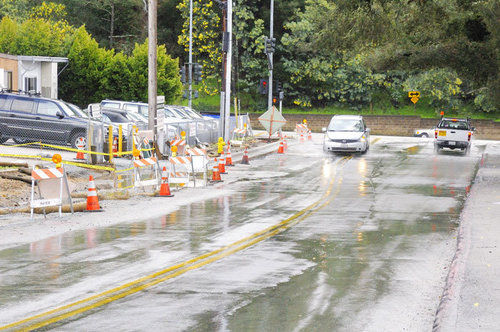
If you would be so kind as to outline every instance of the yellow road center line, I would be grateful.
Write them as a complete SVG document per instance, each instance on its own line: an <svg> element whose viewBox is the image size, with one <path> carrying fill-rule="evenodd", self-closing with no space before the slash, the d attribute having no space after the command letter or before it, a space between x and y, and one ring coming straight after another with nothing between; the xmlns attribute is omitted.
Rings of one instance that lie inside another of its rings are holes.
<svg viewBox="0 0 500 332"><path fill-rule="evenodd" d="M328 189L322 197L316 202L279 223L226 246L152 274L109 290L81 300L28 318L0 327L0 330L3 330L16 327L37 319L45 317L105 296L113 294L125 289L139 284L145 281L156 278L169 272L177 270L186 266L188 267L163 277L133 288L113 296L107 297L99 301L43 321L21 329L24 330L30 330L46 326L73 316L86 311L93 309L155 285L161 282L175 277L186 272L200 267L244 249L254 244L262 241L290 227L289 223L295 220L294 224L304 219L311 214L327 205L333 198L328 201L315 210L312 210L319 205L321 201L330 195L336 179L333 177ZM343 165L353 157L351 155L338 160L336 165L340 164ZM212 256L216 256L191 266L187 266ZM250 240L251 241L238 247L235 247ZM337 189L334 197L339 193ZM232 246L237 248L229 250Z"/></svg>

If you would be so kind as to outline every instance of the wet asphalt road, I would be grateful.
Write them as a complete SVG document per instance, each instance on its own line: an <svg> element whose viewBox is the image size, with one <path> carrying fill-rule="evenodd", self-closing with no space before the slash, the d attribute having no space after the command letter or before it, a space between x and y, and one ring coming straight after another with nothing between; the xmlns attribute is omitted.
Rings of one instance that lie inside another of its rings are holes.
<svg viewBox="0 0 500 332"><path fill-rule="evenodd" d="M350 156L325 155L319 142L292 146L285 155L272 155L252 162L251 168L238 166L229 170L232 174L240 174L240 180L231 186L229 195L192 204L161 218L66 233L37 242L0 251L0 325L11 323L83 299L233 243L282 221L305 209L307 213L295 218L292 225L243 249L140 290L115 299L44 327L64 331L137 330L254 331L307 331L358 330L377 331L430 331L450 261L454 254L457 223L484 146L475 144L470 157L451 151L435 156L431 141L401 138L382 138L375 143L367 154Z"/></svg>

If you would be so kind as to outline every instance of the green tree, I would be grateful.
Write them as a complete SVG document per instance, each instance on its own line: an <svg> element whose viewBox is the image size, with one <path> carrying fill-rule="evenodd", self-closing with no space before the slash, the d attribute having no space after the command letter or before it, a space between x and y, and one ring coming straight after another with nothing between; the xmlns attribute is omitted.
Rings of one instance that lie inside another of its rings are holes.
<svg viewBox="0 0 500 332"><path fill-rule="evenodd" d="M84 105L102 100L105 95L101 90L107 66L110 64L113 58L113 52L100 48L98 44L90 35L86 30L84 25L76 30L75 37L68 54L69 63L68 68L64 71L60 77L60 94L61 98L83 106Z"/></svg>
<svg viewBox="0 0 500 332"><path fill-rule="evenodd" d="M167 53L164 45L160 45L157 49L158 94L165 96L166 103L171 103L181 95L182 87L178 71L178 59L172 59ZM131 80L128 85L132 99L146 101L148 96L147 92L148 82L148 46L146 41L142 44L136 44L129 61L131 76Z"/></svg>

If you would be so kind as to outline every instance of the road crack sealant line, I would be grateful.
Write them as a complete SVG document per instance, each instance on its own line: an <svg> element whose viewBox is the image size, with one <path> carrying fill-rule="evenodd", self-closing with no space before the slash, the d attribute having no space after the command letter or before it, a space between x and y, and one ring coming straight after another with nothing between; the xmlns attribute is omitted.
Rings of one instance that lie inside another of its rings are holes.
<svg viewBox="0 0 500 332"><path fill-rule="evenodd" d="M245 249L280 233L298 223L329 204L337 196L340 191L340 185L343 179L334 177L330 182L329 187L319 200L288 218L272 226L266 228L249 236L213 251L172 266L165 269L114 288L89 297L51 310L4 326L0 326L0 330L13 330L28 331L41 328L64 320L94 309L156 285L160 283L219 260L225 257ZM335 166L344 166L353 156L347 156L340 159L336 162ZM337 183L337 189L329 199L335 185Z"/></svg>

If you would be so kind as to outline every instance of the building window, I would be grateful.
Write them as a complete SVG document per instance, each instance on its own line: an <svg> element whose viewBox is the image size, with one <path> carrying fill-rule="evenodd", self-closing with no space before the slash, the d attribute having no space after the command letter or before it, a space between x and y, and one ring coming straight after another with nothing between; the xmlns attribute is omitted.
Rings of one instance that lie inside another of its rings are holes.
<svg viewBox="0 0 500 332"><path fill-rule="evenodd" d="M37 81L36 77L26 77L25 80L25 91L31 92L32 91L37 92Z"/></svg>
<svg viewBox="0 0 500 332"><path fill-rule="evenodd" d="M11 71L6 71L5 74L5 86L7 90L12 90L13 88L13 76Z"/></svg>

